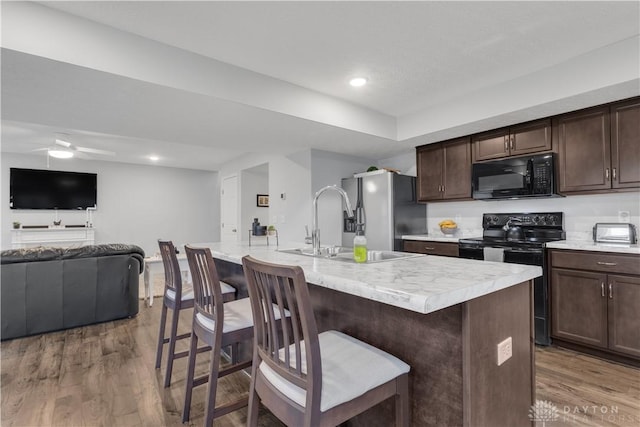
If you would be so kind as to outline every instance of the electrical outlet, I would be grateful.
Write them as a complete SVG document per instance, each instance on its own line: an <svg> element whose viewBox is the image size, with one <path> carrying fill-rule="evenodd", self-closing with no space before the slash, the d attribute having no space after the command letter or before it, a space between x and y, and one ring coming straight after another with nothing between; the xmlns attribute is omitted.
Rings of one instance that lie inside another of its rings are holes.
<svg viewBox="0 0 640 427"><path fill-rule="evenodd" d="M512 357L512 337L508 337L508 338L501 342L497 346L497 365L499 366Z"/></svg>
<svg viewBox="0 0 640 427"><path fill-rule="evenodd" d="M629 218L630 214L629 211L618 211L618 221L622 223L624 223L629 222Z"/></svg>

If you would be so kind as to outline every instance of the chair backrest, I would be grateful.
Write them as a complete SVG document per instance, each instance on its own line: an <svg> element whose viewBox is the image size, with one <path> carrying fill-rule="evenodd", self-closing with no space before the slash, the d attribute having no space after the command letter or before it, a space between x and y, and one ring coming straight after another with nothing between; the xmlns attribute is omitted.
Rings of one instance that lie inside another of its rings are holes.
<svg viewBox="0 0 640 427"><path fill-rule="evenodd" d="M302 269L298 266L286 266L259 261L249 256L244 256L243 263L252 309L254 324L254 356L257 352L258 360L253 363L263 361L284 379L306 390L306 411L319 411L322 383L322 370L317 328L310 300L308 286ZM277 323L275 313L279 312L279 319L285 319L287 309L291 320ZM306 375L302 370L303 363L306 367ZM289 348L289 351L280 351L281 348Z"/></svg>
<svg viewBox="0 0 640 427"><path fill-rule="evenodd" d="M180 301L182 293L182 278L178 260L177 259L175 248L172 241L162 240L158 240L159 247L164 269L165 277L165 294L167 289L174 290L176 297L176 301Z"/></svg>
<svg viewBox="0 0 640 427"><path fill-rule="evenodd" d="M216 327L217 336L221 336L224 314L223 300L220 283L215 264L210 249L194 247L186 244L185 249L188 262L192 277L194 296L194 315L201 314L213 321L221 327Z"/></svg>

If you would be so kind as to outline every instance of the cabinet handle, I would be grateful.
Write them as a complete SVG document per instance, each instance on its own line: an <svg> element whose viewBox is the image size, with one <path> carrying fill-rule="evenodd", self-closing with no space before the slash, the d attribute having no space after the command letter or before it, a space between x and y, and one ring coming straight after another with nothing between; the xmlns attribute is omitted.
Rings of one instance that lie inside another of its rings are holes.
<svg viewBox="0 0 640 427"><path fill-rule="evenodd" d="M616 168L613 168L612 171L612 176L613 180L616 180L617 178Z"/></svg>
<svg viewBox="0 0 640 427"><path fill-rule="evenodd" d="M611 282L608 286L609 294L609 298L612 299L613 297L612 286Z"/></svg>
<svg viewBox="0 0 640 427"><path fill-rule="evenodd" d="M606 180L609 180L610 174L609 168L606 168L605 170L605 174Z"/></svg>
<svg viewBox="0 0 640 427"><path fill-rule="evenodd" d="M507 152L508 150L508 138L506 135L504 138L504 151Z"/></svg>
<svg viewBox="0 0 640 427"><path fill-rule="evenodd" d="M436 250L434 249L436 248L432 247L425 246L424 249L427 250Z"/></svg>
<svg viewBox="0 0 640 427"><path fill-rule="evenodd" d="M514 148L514 137L512 136L510 137L509 146L510 150L513 150Z"/></svg>
<svg viewBox="0 0 640 427"><path fill-rule="evenodd" d="M597 262L598 265L609 266L616 266L617 264L618 263L610 262L599 262L601 261Z"/></svg>
<svg viewBox="0 0 640 427"><path fill-rule="evenodd" d="M604 282L601 282L601 296L604 297L605 297L605 286Z"/></svg>

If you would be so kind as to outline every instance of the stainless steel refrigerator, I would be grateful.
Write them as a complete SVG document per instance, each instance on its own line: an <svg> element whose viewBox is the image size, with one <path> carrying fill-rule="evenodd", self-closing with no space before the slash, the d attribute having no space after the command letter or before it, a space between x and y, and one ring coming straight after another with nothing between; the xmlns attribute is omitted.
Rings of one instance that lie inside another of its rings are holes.
<svg viewBox="0 0 640 427"><path fill-rule="evenodd" d="M353 206L356 206L355 219L351 221L343 210L343 223L342 246L352 247L358 221L364 221L364 231L367 241L367 250L389 250L402 251L402 235L427 234L426 205L417 203L416 196L416 177L398 174L382 170L377 171L357 174L352 178L342 179L342 188L346 191Z"/></svg>

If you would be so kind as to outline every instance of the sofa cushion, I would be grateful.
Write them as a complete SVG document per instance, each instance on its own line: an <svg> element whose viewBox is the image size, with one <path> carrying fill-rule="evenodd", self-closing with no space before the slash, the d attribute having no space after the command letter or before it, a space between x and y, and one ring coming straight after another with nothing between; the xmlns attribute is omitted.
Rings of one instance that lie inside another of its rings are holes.
<svg viewBox="0 0 640 427"><path fill-rule="evenodd" d="M42 246L30 248L15 249L2 251L0 262L3 264L8 264L24 262L35 262L55 260L86 258L120 255L131 255L139 260L140 268L140 273L142 273L144 266L144 258L145 254L142 248L136 245L116 243L110 244L88 245L87 246L67 248L45 247Z"/></svg>

